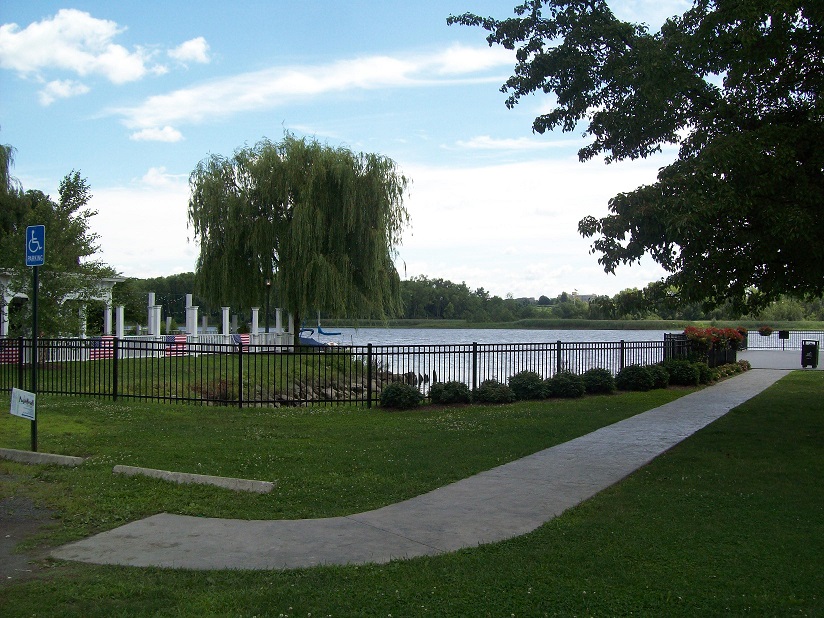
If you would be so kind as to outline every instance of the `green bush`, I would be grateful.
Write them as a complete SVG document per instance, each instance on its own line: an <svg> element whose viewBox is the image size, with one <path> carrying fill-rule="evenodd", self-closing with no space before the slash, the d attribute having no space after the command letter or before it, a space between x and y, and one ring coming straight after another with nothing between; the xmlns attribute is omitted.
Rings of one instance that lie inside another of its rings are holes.
<svg viewBox="0 0 824 618"><path fill-rule="evenodd" d="M547 394L543 379L536 372L530 371L522 371L509 378L509 387L514 393L518 400L533 400L546 398Z"/></svg>
<svg viewBox="0 0 824 618"><path fill-rule="evenodd" d="M550 396L562 398L575 398L583 396L586 392L586 388L582 377L569 371L562 371L546 381L548 391Z"/></svg>
<svg viewBox="0 0 824 618"><path fill-rule="evenodd" d="M699 384L708 384L714 381L715 377L715 372L709 366L706 362L697 362L693 365L698 369L699 375Z"/></svg>
<svg viewBox="0 0 824 618"><path fill-rule="evenodd" d="M450 382L437 383L433 384L430 389L429 394L432 403L439 404L452 404L469 403L471 400L471 395L469 387L462 382L456 381L448 381Z"/></svg>
<svg viewBox="0 0 824 618"><path fill-rule="evenodd" d="M670 384L682 386L695 386L699 384L700 376L700 370L695 364L687 360L675 359L669 359L663 363L664 368L670 373Z"/></svg>
<svg viewBox="0 0 824 618"><path fill-rule="evenodd" d="M510 387L495 380L484 380L472 394L473 401L477 403L489 403L493 404L510 403L516 400L515 394Z"/></svg>
<svg viewBox="0 0 824 618"><path fill-rule="evenodd" d="M401 410L410 409L418 406L424 398L416 387L402 382L393 382L384 387L380 395L380 403L382 407Z"/></svg>
<svg viewBox="0 0 824 618"><path fill-rule="evenodd" d="M725 364L715 368L715 371L718 378L722 378L729 377L733 375L739 374L750 369L751 367L750 363L746 361L739 361L736 363Z"/></svg>
<svg viewBox="0 0 824 618"><path fill-rule="evenodd" d="M617 375L615 379L616 385L618 389L628 391L646 391L651 390L654 386L654 379L647 367L639 365L630 365L623 368Z"/></svg>
<svg viewBox="0 0 824 618"><path fill-rule="evenodd" d="M664 389L668 387L670 380L669 372L661 365L652 365L647 367L648 370L653 378L653 388L658 389Z"/></svg>
<svg viewBox="0 0 824 618"><path fill-rule="evenodd" d="M613 393L616 389L615 380L610 371L602 368L593 368L586 371L582 376L585 388L587 394L600 394L604 393L608 394Z"/></svg>

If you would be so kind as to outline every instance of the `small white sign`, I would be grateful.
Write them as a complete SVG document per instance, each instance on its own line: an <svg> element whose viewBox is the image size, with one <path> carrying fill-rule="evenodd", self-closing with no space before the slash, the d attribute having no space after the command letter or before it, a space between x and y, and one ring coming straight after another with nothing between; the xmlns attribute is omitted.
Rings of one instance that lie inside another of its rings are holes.
<svg viewBox="0 0 824 618"><path fill-rule="evenodd" d="M35 420L36 398L36 394L15 388L13 388L12 393L10 414L33 421Z"/></svg>

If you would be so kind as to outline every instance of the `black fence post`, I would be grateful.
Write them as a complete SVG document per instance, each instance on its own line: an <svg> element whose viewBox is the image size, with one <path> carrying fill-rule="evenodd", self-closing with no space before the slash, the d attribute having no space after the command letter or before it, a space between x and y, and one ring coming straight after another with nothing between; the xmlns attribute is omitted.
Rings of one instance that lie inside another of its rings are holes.
<svg viewBox="0 0 824 618"><path fill-rule="evenodd" d="M623 370L625 366L625 341L620 339L620 352L619 367L619 371Z"/></svg>
<svg viewBox="0 0 824 618"><path fill-rule="evenodd" d="M477 365L477 342L473 342L472 347L472 379L471 379L473 391L477 390L477 372L478 374Z"/></svg>
<svg viewBox="0 0 824 618"><path fill-rule="evenodd" d="M119 351L120 341L116 336L113 340L113 359L112 382L112 400L117 402L118 394L119 372Z"/></svg>
<svg viewBox="0 0 824 618"><path fill-rule="evenodd" d="M367 408L371 408L372 400L372 345L370 342L367 346L367 359L366 390Z"/></svg>
<svg viewBox="0 0 824 618"><path fill-rule="evenodd" d="M238 346L238 407L242 409L243 405L243 345L242 340Z"/></svg>
<svg viewBox="0 0 824 618"><path fill-rule="evenodd" d="M21 335L18 340L18 384L19 388L23 389L25 388L24 379L25 375L24 368L24 340Z"/></svg>
<svg viewBox="0 0 824 618"><path fill-rule="evenodd" d="M561 340L558 340L556 346L557 344L556 357L556 374L561 373L562 369L562 344Z"/></svg>

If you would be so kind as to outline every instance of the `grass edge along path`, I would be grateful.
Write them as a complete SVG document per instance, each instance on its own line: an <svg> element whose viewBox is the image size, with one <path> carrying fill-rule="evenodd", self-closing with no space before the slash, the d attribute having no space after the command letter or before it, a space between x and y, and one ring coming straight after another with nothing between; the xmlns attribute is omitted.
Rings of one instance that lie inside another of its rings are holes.
<svg viewBox="0 0 824 618"><path fill-rule="evenodd" d="M327 567L281 572L191 572L60 564L46 578L0 590L0 603L5 615L92 615L424 616L715 615L820 615L824 610L821 594L824 583L819 557L824 554L824 502L820 489L824 420L821 398L824 376L821 372L795 372L618 484L524 537L457 553L378 566Z"/></svg>
<svg viewBox="0 0 824 618"><path fill-rule="evenodd" d="M24 495L59 514L59 525L48 533L48 543L57 545L157 513L248 519L298 519L328 517L363 512L407 499L573 438L680 397L688 390L662 390L569 400L523 402L502 406L425 407L404 412L357 408L234 409L177 405L122 403L52 397L39 408L41 450L89 457L82 466L69 470L54 466L32 467L0 460L0 496ZM176 485L156 479L112 475L113 465L127 465L189 473L278 482L272 494L242 494L211 486ZM10 415L0 419L0 442L19 448L25 445L28 423Z"/></svg>

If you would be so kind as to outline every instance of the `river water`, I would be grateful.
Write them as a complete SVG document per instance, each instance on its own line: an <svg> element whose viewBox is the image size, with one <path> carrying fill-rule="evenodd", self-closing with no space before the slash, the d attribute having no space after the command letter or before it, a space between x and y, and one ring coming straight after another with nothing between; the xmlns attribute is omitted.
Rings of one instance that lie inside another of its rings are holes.
<svg viewBox="0 0 824 618"><path fill-rule="evenodd" d="M524 329L450 329L422 328L325 328L325 330L342 333L336 336L312 335L321 342L335 342L342 345L431 345L495 344L530 343L553 343L559 341L566 343L587 342L662 341L664 332L659 330L546 330ZM680 330L668 332L684 332Z"/></svg>
<svg viewBox="0 0 824 618"><path fill-rule="evenodd" d="M456 379L472 385L488 378L504 381L519 371L531 370L547 378L563 368L580 374L592 367L602 367L615 372L626 364L647 364L663 360L663 330L545 330L521 329L348 328L330 329L341 334L333 336L314 333L314 337L321 342L355 347L358 355L365 355L368 343L373 345L372 357L382 369L392 373L415 376L422 382Z"/></svg>

